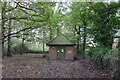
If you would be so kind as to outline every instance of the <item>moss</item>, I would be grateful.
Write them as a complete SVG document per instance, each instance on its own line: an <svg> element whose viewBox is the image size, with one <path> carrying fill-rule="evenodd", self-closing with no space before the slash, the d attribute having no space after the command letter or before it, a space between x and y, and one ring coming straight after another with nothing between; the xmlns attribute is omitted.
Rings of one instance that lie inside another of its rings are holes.
<svg viewBox="0 0 120 80"><path fill-rule="evenodd" d="M69 45L73 44L75 44L71 42L67 37L62 34L60 35L59 35L50 42L49 41L48 45L55 45L53 44L57 45L56 44L60 45L61 43L61 45L66 44L71 44Z"/></svg>

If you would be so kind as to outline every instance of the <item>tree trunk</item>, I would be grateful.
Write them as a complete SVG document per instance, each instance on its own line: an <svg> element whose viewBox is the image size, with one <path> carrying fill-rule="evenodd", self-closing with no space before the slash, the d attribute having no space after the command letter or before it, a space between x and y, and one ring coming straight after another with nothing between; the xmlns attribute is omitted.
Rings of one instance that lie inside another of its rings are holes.
<svg viewBox="0 0 120 80"><path fill-rule="evenodd" d="M3 59L4 57L4 26L5 22L4 19L5 11L5 7L6 3L4 4L3 4L1 12L1 43L0 41L1 45L1 52Z"/></svg>
<svg viewBox="0 0 120 80"><path fill-rule="evenodd" d="M57 35L61 34L60 33L60 27L57 27Z"/></svg>
<svg viewBox="0 0 120 80"><path fill-rule="evenodd" d="M117 68L115 69L117 69L115 73L115 78L120 78L120 39L118 39L118 57L117 64Z"/></svg>
<svg viewBox="0 0 120 80"><path fill-rule="evenodd" d="M22 55L24 52L24 39L25 41L24 36L23 34L22 43L22 49L20 50L22 50L20 54Z"/></svg>
<svg viewBox="0 0 120 80"><path fill-rule="evenodd" d="M0 28L0 63L2 63L3 50L2 47L3 49L2 40L2 25Z"/></svg>
<svg viewBox="0 0 120 80"><path fill-rule="evenodd" d="M8 38L8 52L7 56L11 57L12 56L11 51L11 36L9 34L11 34L11 18L9 21L9 25L8 34L9 35Z"/></svg>
<svg viewBox="0 0 120 80"><path fill-rule="evenodd" d="M80 31L81 28L79 24L78 29L77 28L76 24L75 27L74 26L76 33L77 31L77 37L78 35L77 40L77 53L80 53L80 47L81 39L80 35L81 29Z"/></svg>
<svg viewBox="0 0 120 80"><path fill-rule="evenodd" d="M110 42L110 49L112 49L113 43L113 37L111 37Z"/></svg>
<svg viewBox="0 0 120 80"><path fill-rule="evenodd" d="M7 56L11 57L12 56L11 51L11 38L12 37L8 36L8 52ZM8 33L9 31L9 35L11 31L10 27Z"/></svg>
<svg viewBox="0 0 120 80"><path fill-rule="evenodd" d="M120 78L120 50L119 48L118 59L119 59L118 62L118 68L117 75L118 73L117 77Z"/></svg>
<svg viewBox="0 0 120 80"><path fill-rule="evenodd" d="M85 53L86 41L86 26L84 26L84 33L83 40L84 38L83 43L83 58L85 58Z"/></svg>
<svg viewBox="0 0 120 80"><path fill-rule="evenodd" d="M85 54L86 42L86 32L87 20L86 22L85 17L84 15L83 26L84 24L84 28L83 41L83 58L85 58Z"/></svg>
<svg viewBox="0 0 120 80"><path fill-rule="evenodd" d="M111 25L110 28L110 46L109 44L110 48L111 49L112 49L113 41L113 30Z"/></svg>
<svg viewBox="0 0 120 80"><path fill-rule="evenodd" d="M119 62L118 60L119 71L119 75L118 75L120 78L120 39L119 37L118 46L118 51L119 51L118 56Z"/></svg>
<svg viewBox="0 0 120 80"><path fill-rule="evenodd" d="M45 32L43 32L43 54L45 52L45 48L44 44L46 43L44 43L45 37Z"/></svg>
<svg viewBox="0 0 120 80"><path fill-rule="evenodd" d="M52 40L52 34L53 36L52 32L52 28L50 26L50 40Z"/></svg>

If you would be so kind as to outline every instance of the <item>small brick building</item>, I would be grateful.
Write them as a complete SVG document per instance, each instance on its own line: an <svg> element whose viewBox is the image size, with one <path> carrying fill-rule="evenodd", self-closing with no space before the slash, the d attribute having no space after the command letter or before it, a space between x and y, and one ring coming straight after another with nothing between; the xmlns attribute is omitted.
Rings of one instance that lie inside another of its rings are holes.
<svg viewBox="0 0 120 80"><path fill-rule="evenodd" d="M46 45L50 46L49 47L49 53L50 59L69 59L73 60L74 59L76 55L74 46L76 45L70 41L67 37L61 34L62 35L59 35Z"/></svg>

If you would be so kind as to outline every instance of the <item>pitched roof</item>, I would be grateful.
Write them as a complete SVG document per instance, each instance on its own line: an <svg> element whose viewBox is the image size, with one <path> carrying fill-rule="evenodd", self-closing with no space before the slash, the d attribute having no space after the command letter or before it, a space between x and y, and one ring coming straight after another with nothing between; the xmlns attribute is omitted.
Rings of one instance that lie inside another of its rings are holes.
<svg viewBox="0 0 120 80"><path fill-rule="evenodd" d="M47 45L51 46L54 45L76 45L70 41L67 37L62 34L61 34L59 35L47 44Z"/></svg>

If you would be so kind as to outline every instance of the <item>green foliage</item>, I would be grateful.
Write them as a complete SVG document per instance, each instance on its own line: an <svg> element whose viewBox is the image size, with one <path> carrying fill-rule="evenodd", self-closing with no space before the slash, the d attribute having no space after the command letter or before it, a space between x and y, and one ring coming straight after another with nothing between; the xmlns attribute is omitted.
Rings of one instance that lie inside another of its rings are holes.
<svg viewBox="0 0 120 80"><path fill-rule="evenodd" d="M113 3L107 4L102 2L96 3L83 2L79 2L75 3L76 2L70 3L59 3L39 2L33 3L35 2L29 2L27 5L28 9L22 8L27 6L26 5L26 3L20 2L19 5L24 6L22 7L18 7L10 11L7 11L15 7L7 4L10 4L6 2L1 6L1 7L3 6L4 10L4 20L6 20L10 17L13 18L11 27L12 29L12 33L16 32L25 28L31 27L33 28L37 26L39 28L35 29L28 29L30 30L21 31L17 34L10 36L13 38L12 36L20 36L17 38L23 38L23 33L29 33L29 35L24 35L25 42L29 42L30 43L26 46L30 49L28 50L37 51L43 51L43 44L52 39L59 33L57 32L64 32L67 37L72 41L78 44L77 47L77 51L82 54L83 44L83 38L87 37L86 38L90 39L91 37L94 39L90 40L97 45L104 45L90 48L88 53L84 54L86 55L88 54L92 60L97 61L103 67L109 66L117 53L116 51L111 50L111 46L113 38L115 33L114 29L120 29L120 25L119 20L120 22L120 17L116 16L116 13L119 7L109 8L111 7L119 5L119 3ZM17 40L12 40L12 47L16 47L18 52L15 52L19 54L21 53L21 41ZM5 27L4 34L7 35L8 33L8 29L9 25L7 20L4 25ZM48 47L46 45L45 47L45 51L48 51ZM6 52L7 50L7 44L6 42L5 46ZM70 11L66 11L68 7ZM86 28L86 33L84 30L85 26ZM46 33L44 37L43 31ZM86 43L90 41L87 40L86 40ZM7 40L7 37L4 39ZM56 9L54 8L59 7ZM45 39L42 38L45 37ZM89 45L89 43L88 44L85 45Z"/></svg>
<svg viewBox="0 0 120 80"><path fill-rule="evenodd" d="M30 51L43 51L43 44L41 43L36 42L32 43L28 43L30 44L27 46ZM45 45L45 51L48 51L48 46Z"/></svg>
<svg viewBox="0 0 120 80"><path fill-rule="evenodd" d="M109 48L113 47L112 46L113 40L113 38L116 32L115 33L114 29L119 29L119 17L117 16L115 16L119 7L120 6L113 8L109 8L115 6L115 5L119 5L119 3L113 3L107 4L100 2L98 3L92 3L91 7L96 8L102 8L100 9L96 9L94 10L93 8L90 20L92 20L93 24L93 28L92 26L90 34L91 33L94 37L94 42L100 44L98 45L103 45Z"/></svg>
<svg viewBox="0 0 120 80"><path fill-rule="evenodd" d="M111 50L107 48L104 46L99 46L95 47L91 47L89 51L88 50L88 54L93 61L95 61L103 68L110 67L108 66L112 65L112 61L115 60L116 57L118 53L119 52L115 50Z"/></svg>
<svg viewBox="0 0 120 80"><path fill-rule="evenodd" d="M28 53L28 48L25 44L21 45L23 44L19 44L11 48L11 53L15 55L16 54L21 54L21 55L26 53L27 51Z"/></svg>
<svg viewBox="0 0 120 80"><path fill-rule="evenodd" d="M28 47L25 45L27 44L23 44L22 46L22 41L19 39L12 39L11 44L11 53L14 54L24 54L28 51ZM8 43L6 41L5 45L4 52L5 57L7 54L8 46L7 45Z"/></svg>
<svg viewBox="0 0 120 80"><path fill-rule="evenodd" d="M66 33L65 36L67 36L69 39L70 40L75 43L77 40L77 36L76 36L72 33Z"/></svg>

